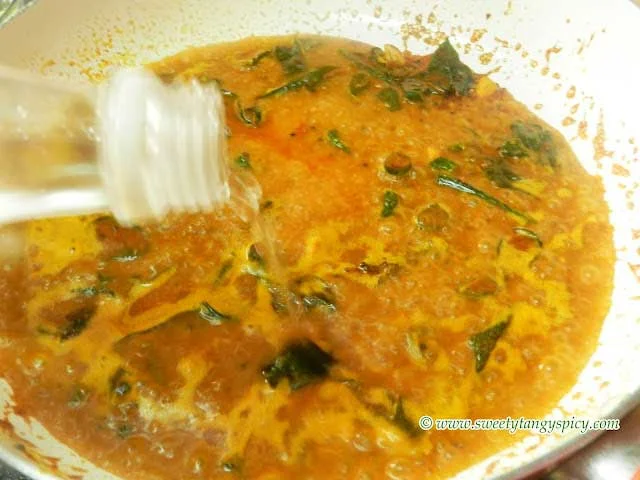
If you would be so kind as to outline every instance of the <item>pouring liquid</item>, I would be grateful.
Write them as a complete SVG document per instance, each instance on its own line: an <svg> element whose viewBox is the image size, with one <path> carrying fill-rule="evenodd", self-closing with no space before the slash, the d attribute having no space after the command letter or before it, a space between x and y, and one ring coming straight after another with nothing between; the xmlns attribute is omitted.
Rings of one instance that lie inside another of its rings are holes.
<svg viewBox="0 0 640 480"><path fill-rule="evenodd" d="M207 211L227 203L234 214L250 225L253 241L263 258L264 271L256 272L267 285L276 304L294 314L300 310L286 286L289 279L278 257L274 228L260 212L261 188L251 172L230 173L225 134L225 108L216 85L203 86L195 82L166 85L149 72L138 70L120 72L97 88L69 86L11 69L0 68L0 224L13 223L35 218L97 213L110 210L121 225L127 226L160 219L169 211ZM21 237L13 227L5 227L0 237L4 252L20 252Z"/></svg>
<svg viewBox="0 0 640 480"><path fill-rule="evenodd" d="M267 287L271 295L273 309L280 313L285 313L297 320L302 314L302 307L296 297L288 287L291 280L290 276L284 264L281 260L278 249L278 240L272 220L261 212L260 205L262 196L259 184L254 175L249 172L242 172L242 175L233 173L230 177L230 198L229 203L232 213L250 225L251 235L253 243L252 248L253 254L259 256L260 268L253 272Z"/></svg>

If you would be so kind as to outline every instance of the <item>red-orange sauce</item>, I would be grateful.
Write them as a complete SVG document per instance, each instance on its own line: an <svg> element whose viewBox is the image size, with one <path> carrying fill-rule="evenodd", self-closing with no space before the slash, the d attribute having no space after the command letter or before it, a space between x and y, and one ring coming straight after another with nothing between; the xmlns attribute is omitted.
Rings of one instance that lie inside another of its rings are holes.
<svg viewBox="0 0 640 480"><path fill-rule="evenodd" d="M450 78L428 69L433 59L345 40L319 37L260 38L190 50L151 66L166 82L194 78L206 83L217 80L226 92L232 170L255 175L263 190L261 215L274 232L276 257L283 273L276 277L274 262L249 226L227 209L212 214L172 217L158 225L124 229L109 217L80 217L35 221L26 225L25 258L0 270L0 375L12 385L20 412L38 418L50 432L102 468L131 479L415 479L447 477L519 439L504 432L420 431L418 418L542 417L569 390L592 351L609 304L613 256L611 228L600 182L583 171L563 138L487 77L469 76L463 68ZM323 352L312 367L292 366L291 344L310 348ZM487 351L479 352L480 334L505 321L506 326ZM286 84L289 90L259 99L267 91Z"/></svg>

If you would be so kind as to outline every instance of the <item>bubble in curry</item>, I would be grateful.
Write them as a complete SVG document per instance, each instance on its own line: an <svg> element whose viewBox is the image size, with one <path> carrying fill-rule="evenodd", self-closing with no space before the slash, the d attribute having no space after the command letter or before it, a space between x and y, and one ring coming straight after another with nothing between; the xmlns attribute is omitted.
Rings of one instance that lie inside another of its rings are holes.
<svg viewBox="0 0 640 480"><path fill-rule="evenodd" d="M218 82L226 102L231 169L239 176L255 177L263 190L259 216L269 235L259 239L254 228L227 208L209 215L176 215L160 224L125 229L106 215L29 222L24 259L0 272L0 363L22 409L99 466L127 478L352 479L418 479L450 476L518 440L507 433L421 430L419 417L448 418L543 417L570 388L592 352L610 301L613 257L612 236L600 181L585 172L562 137L487 77L471 72L447 40L427 57L325 36L250 38L234 43L189 50L150 66L165 81Z"/></svg>

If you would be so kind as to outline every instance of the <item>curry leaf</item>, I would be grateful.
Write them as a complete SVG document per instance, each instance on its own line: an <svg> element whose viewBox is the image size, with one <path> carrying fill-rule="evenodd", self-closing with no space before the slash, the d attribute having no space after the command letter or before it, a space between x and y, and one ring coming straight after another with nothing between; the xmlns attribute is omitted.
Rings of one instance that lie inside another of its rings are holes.
<svg viewBox="0 0 640 480"><path fill-rule="evenodd" d="M509 140L502 144L498 151L501 157L516 158L521 158L529 156L527 152L520 140L514 139L516 140Z"/></svg>
<svg viewBox="0 0 640 480"><path fill-rule="evenodd" d="M274 50L274 55L277 60L280 63L285 74L290 75L302 72L307 68L302 49L298 43L295 42L291 47L285 46L276 46Z"/></svg>
<svg viewBox="0 0 640 480"><path fill-rule="evenodd" d="M399 398L395 405L393 415L391 419L393 423L406 433L410 437L417 437L424 431L418 427L417 423L411 420L407 415L404 408L404 403L402 398Z"/></svg>
<svg viewBox="0 0 640 480"><path fill-rule="evenodd" d="M517 121L511 125L512 132L522 143L527 148L538 153L538 162L544 164L555 167L557 162L557 158L556 148L551 133L547 130L536 124Z"/></svg>
<svg viewBox="0 0 640 480"><path fill-rule="evenodd" d="M269 364L262 369L262 375L271 387L274 388L284 379L288 379L291 390L294 391L324 378L328 375L330 367L335 363L333 357L311 341L307 340L303 340L289 345Z"/></svg>
<svg viewBox="0 0 640 480"><path fill-rule="evenodd" d="M478 189L477 188L458 179L444 175L438 175L436 182L439 185L478 197L487 203L497 207L520 218L528 222L532 222L535 220L527 215L515 209L498 199Z"/></svg>
<svg viewBox="0 0 640 480"><path fill-rule="evenodd" d="M252 168L250 160L250 154L247 152L243 152L237 156L234 161L234 162L238 167L246 169L250 169Z"/></svg>
<svg viewBox="0 0 640 480"><path fill-rule="evenodd" d="M368 89L371 84L371 80L370 76L363 72L359 72L354 75L351 80L349 85L350 91L352 95L356 96Z"/></svg>
<svg viewBox="0 0 640 480"><path fill-rule="evenodd" d="M456 164L452 161L444 157L438 157L429 163L433 170L438 170L442 171L451 172L456 169Z"/></svg>
<svg viewBox="0 0 640 480"><path fill-rule="evenodd" d="M338 132L336 129L333 129L328 132L327 137L329 141L333 146L346 153L351 153L350 148L342 141Z"/></svg>
<svg viewBox="0 0 640 480"><path fill-rule="evenodd" d="M62 328L60 329L58 334L61 341L66 341L81 334L85 330L96 311L96 306L85 306L66 315L65 320L66 322Z"/></svg>
<svg viewBox="0 0 640 480"><path fill-rule="evenodd" d="M327 312L335 312L337 300L334 290L328 282L318 276L312 275L306 275L296 279L292 283L292 292L295 296L302 304L307 311L320 307L324 308Z"/></svg>
<svg viewBox="0 0 640 480"><path fill-rule="evenodd" d="M512 317L510 315L507 319L494 325L483 331L470 336L469 345L474 354L476 367L475 365L476 372L481 372L484 368L488 360L498 341L502 336L509 325Z"/></svg>
<svg viewBox="0 0 640 480"><path fill-rule="evenodd" d="M257 244L253 243L249 248L247 252L247 259L252 262L264 267L265 263L265 260L261 253L259 252Z"/></svg>
<svg viewBox="0 0 640 480"><path fill-rule="evenodd" d="M474 84L473 74L470 68L461 61L458 54L447 38L437 49L432 56L424 77L429 82L431 93L448 95L452 94L464 96L468 94Z"/></svg>
<svg viewBox="0 0 640 480"><path fill-rule="evenodd" d="M382 200L383 205L382 206L381 216L384 218L391 216L394 212L399 202L399 196L394 192L389 190L384 192Z"/></svg>
<svg viewBox="0 0 640 480"><path fill-rule="evenodd" d="M262 112L258 106L255 106L244 108L239 96L234 92L230 90L222 88L220 79L212 79L218 86L223 97L231 99L234 101L234 107L238 117L246 126L257 127L262 123Z"/></svg>
<svg viewBox="0 0 640 480"><path fill-rule="evenodd" d="M251 70L257 67L262 60L272 55L272 51L271 50L267 50L259 53L249 61L244 64L244 68L248 70Z"/></svg>
<svg viewBox="0 0 640 480"><path fill-rule="evenodd" d="M512 170L503 159L494 159L491 163L485 170L486 176L497 186L501 188L512 188L514 187L513 183L521 180L521 177Z"/></svg>
<svg viewBox="0 0 640 480"><path fill-rule="evenodd" d="M257 98L267 98L275 96L280 96L290 92L305 88L310 91L314 91L325 79L326 75L337 68L333 66L324 66L309 72L304 75L293 80L283 85L270 90L269 90Z"/></svg>
<svg viewBox="0 0 640 480"><path fill-rule="evenodd" d="M217 326L221 325L226 322L233 321L234 319L232 316L224 314L220 312L214 308L207 302L202 302L198 310L198 315L203 319L207 321L210 325Z"/></svg>
<svg viewBox="0 0 640 480"><path fill-rule="evenodd" d="M263 118L261 109L257 106L250 107L244 108L238 100L237 104L238 116L243 123L248 126L256 128L262 123Z"/></svg>
<svg viewBox="0 0 640 480"><path fill-rule="evenodd" d="M221 266L216 276L216 278L214 282L214 285L219 285L223 283L225 279L225 278L232 268L233 266L233 259L227 259Z"/></svg>
<svg viewBox="0 0 640 480"><path fill-rule="evenodd" d="M410 103L422 103L424 100L423 96L421 92L417 90L406 90L404 91L405 97Z"/></svg>
<svg viewBox="0 0 640 480"><path fill-rule="evenodd" d="M401 109L400 97L397 91L390 87L388 87L383 89L377 94L377 98L381 100L390 111L396 111Z"/></svg>
<svg viewBox="0 0 640 480"><path fill-rule="evenodd" d="M357 68L364 71L373 77L392 85L397 83L398 79L384 67L379 65L370 65L369 63L372 59L366 59L362 54L340 50L340 54L352 63Z"/></svg>

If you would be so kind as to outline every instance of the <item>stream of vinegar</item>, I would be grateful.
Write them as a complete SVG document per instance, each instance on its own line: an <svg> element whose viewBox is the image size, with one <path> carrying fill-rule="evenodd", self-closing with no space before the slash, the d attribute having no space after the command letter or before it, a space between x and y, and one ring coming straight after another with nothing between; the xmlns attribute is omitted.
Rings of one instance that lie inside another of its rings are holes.
<svg viewBox="0 0 640 480"><path fill-rule="evenodd" d="M249 172L242 172L242 174L235 173L230 176L230 198L229 202L232 212L237 215L245 222L250 225L252 242L260 247L260 253L264 260L265 266L264 276L260 279L265 281L273 298L285 304L290 315L298 319L302 313L302 307L300 303L288 288L291 278L279 254L277 235L271 219L265 216L260 210L260 203L262 196L261 188L255 176Z"/></svg>

